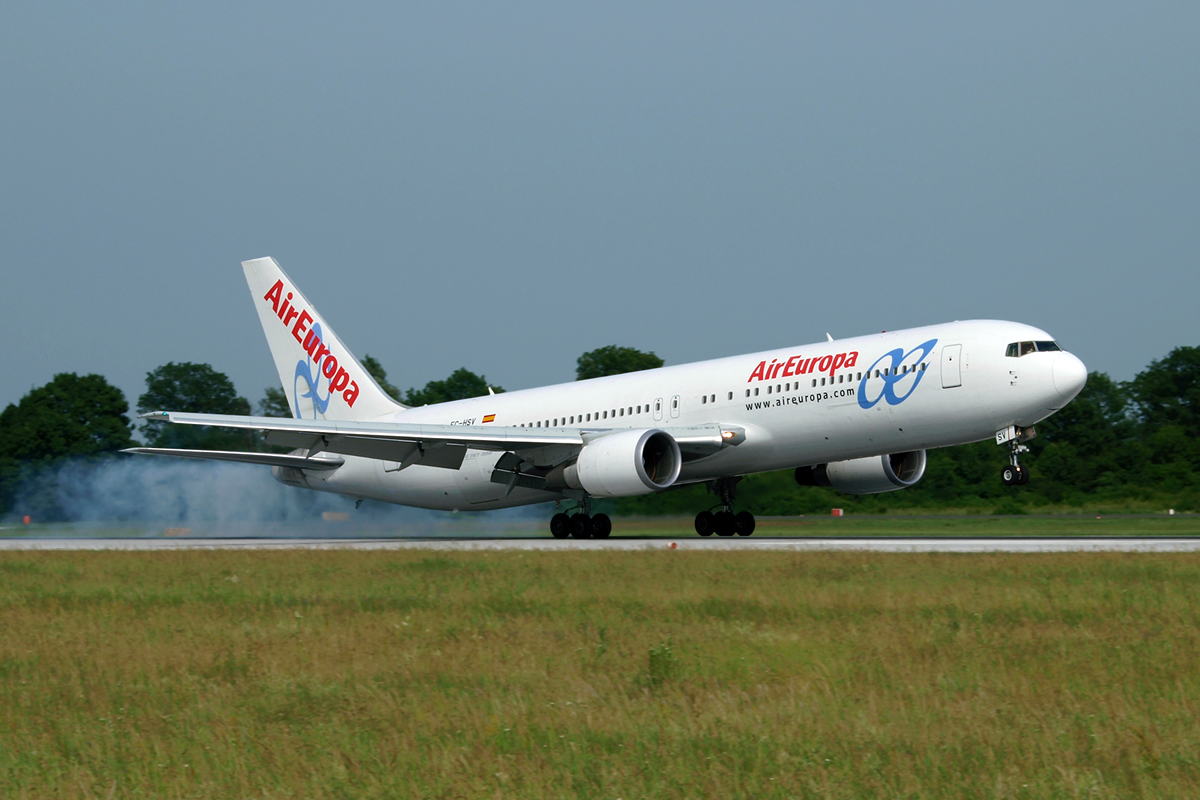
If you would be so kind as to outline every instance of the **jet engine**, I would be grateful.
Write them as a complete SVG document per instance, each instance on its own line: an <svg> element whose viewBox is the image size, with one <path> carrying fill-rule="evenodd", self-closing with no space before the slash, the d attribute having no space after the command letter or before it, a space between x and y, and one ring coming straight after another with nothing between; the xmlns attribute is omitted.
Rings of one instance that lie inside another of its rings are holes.
<svg viewBox="0 0 1200 800"><path fill-rule="evenodd" d="M584 490L594 497L613 497L637 495L661 491L670 487L679 477L682 461L679 445L670 435L661 430L630 430L601 437L588 443L582 448L576 461L547 476L547 484L561 483L570 488Z"/></svg>
<svg viewBox="0 0 1200 800"><path fill-rule="evenodd" d="M926 451L920 450L909 452L888 454L798 468L795 472L795 480L799 485L831 487L845 494L869 494L893 491L914 485L922 478L926 465Z"/></svg>

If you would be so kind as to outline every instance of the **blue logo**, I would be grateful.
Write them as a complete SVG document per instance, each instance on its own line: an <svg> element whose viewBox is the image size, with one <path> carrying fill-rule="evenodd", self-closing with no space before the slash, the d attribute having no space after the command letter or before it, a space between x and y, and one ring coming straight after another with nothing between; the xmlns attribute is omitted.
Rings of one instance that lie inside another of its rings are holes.
<svg viewBox="0 0 1200 800"><path fill-rule="evenodd" d="M312 399L314 419L326 413L332 393L329 387L330 381L326 381L326 395L322 399L319 388L319 383L322 376L320 362L316 362L316 375L313 374L313 366L308 359L304 358L297 362L294 380L294 395L297 399L295 413L296 418L302 418L300 403L301 398L308 398ZM323 341L322 331L320 324L313 322L310 334ZM308 391L301 395L298 390L301 379L307 384ZM329 356L325 355L322 360Z"/></svg>
<svg viewBox="0 0 1200 800"><path fill-rule="evenodd" d="M865 373L858 390L858 403L864 409L870 409L883 399L890 405L897 405L905 400L914 392L926 372L917 368L904 373L899 371L904 362L920 350L920 354L916 359L917 364L923 362L939 341L935 338L918 345L906 353L900 347L882 355ZM882 388L878 396L873 399L868 399L868 387L874 371L886 359L890 359L890 363L884 368L884 373L874 380L882 382ZM903 394L897 394L897 385L911 380L911 384Z"/></svg>

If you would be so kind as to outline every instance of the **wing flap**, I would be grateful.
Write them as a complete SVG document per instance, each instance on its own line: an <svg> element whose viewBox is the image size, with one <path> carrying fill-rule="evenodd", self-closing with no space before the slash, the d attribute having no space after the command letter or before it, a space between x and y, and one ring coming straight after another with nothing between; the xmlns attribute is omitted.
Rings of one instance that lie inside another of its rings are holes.
<svg viewBox="0 0 1200 800"><path fill-rule="evenodd" d="M207 460L215 460L314 470L331 470L341 466L345 463L341 457L326 457L316 458L293 455L230 451L212 451L169 448L136 447L124 449L120 452L135 454L162 455Z"/></svg>

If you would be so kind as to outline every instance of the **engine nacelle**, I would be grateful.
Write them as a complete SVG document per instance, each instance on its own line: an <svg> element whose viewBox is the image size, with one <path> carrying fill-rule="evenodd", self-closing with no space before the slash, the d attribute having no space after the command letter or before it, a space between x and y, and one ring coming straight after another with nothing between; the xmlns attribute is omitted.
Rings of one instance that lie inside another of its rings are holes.
<svg viewBox="0 0 1200 800"><path fill-rule="evenodd" d="M794 479L799 485L831 487L842 493L855 495L888 492L912 486L922 478L926 467L926 454L924 450L890 454L797 468Z"/></svg>
<svg viewBox="0 0 1200 800"><path fill-rule="evenodd" d="M562 469L562 481L570 488L586 490L593 497L613 497L639 495L666 490L679 478L682 462L681 452L677 442L668 434L660 429L626 431L605 436L588 443L582 448L575 463Z"/></svg>

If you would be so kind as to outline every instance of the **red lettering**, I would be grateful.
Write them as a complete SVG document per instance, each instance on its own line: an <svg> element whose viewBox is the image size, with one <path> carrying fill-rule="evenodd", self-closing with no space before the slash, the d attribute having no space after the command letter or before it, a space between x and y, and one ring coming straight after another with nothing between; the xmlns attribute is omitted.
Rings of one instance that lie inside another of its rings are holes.
<svg viewBox="0 0 1200 800"><path fill-rule="evenodd" d="M853 351L849 353L844 365L847 368L851 368L855 366L857 361L858 351Z"/></svg>
<svg viewBox="0 0 1200 800"><path fill-rule="evenodd" d="M794 370L794 363L800 358L796 356L792 356L787 360L782 373L782 377L789 377L797 373Z"/></svg>
<svg viewBox="0 0 1200 800"><path fill-rule="evenodd" d="M335 375L331 381L330 388L330 392L339 392L346 388L349 382L349 375L344 368L339 367Z"/></svg>
<svg viewBox="0 0 1200 800"><path fill-rule="evenodd" d="M357 383L353 381L350 381L350 385L343 395L346 403L352 408L359 394L360 389Z"/></svg>
<svg viewBox="0 0 1200 800"><path fill-rule="evenodd" d="M315 331L307 331L307 333L302 344L303 347L308 354L312 357L317 346L321 343L321 339L316 335Z"/></svg>
<svg viewBox="0 0 1200 800"><path fill-rule="evenodd" d="M747 382L753 382L756 378L759 380L764 380L764 371L767 363L763 361L755 368Z"/></svg>
<svg viewBox="0 0 1200 800"><path fill-rule="evenodd" d="M303 340L302 336L307 330L307 324L313 320L312 316L306 311L299 313L299 317L292 331L294 338L304 346L307 351L311 354L312 350L309 347L307 335Z"/></svg>
<svg viewBox="0 0 1200 800"><path fill-rule="evenodd" d="M846 358L846 353L841 353L834 356L830 372L831 377L844 363Z"/></svg>
<svg viewBox="0 0 1200 800"><path fill-rule="evenodd" d="M817 371L823 373L829 370L833 360L832 356L828 355L820 358L817 364Z"/></svg>
<svg viewBox="0 0 1200 800"><path fill-rule="evenodd" d="M290 302L292 299L293 295L290 291L278 312L277 312L280 319L284 319L285 316L290 308ZM287 324L287 320L284 321L285 327Z"/></svg>
<svg viewBox="0 0 1200 800"><path fill-rule="evenodd" d="M275 313L279 313L279 304L281 299L283 288L282 280L278 280L272 288L268 292L263 299L271 302Z"/></svg>
<svg viewBox="0 0 1200 800"><path fill-rule="evenodd" d="M300 312L299 312L294 308L289 308L284 316L283 321L285 326L289 325L294 318L298 316Z"/></svg>
<svg viewBox="0 0 1200 800"><path fill-rule="evenodd" d="M320 364L323 357L329 353L328 348L318 339L318 344L315 352L312 356L313 360L318 364Z"/></svg>
<svg viewBox="0 0 1200 800"><path fill-rule="evenodd" d="M338 367L338 361L331 353L324 361L321 367L321 371L324 376L329 379L332 379L337 371Z"/></svg>

